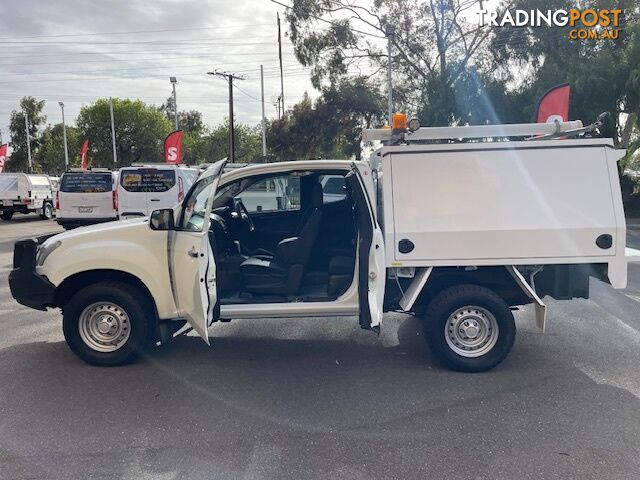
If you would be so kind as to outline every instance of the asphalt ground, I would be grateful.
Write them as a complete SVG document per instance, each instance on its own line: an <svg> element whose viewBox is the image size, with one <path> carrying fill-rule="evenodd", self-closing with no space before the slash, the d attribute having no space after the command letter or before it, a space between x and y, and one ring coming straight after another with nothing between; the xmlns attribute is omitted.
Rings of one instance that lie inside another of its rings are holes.
<svg viewBox="0 0 640 480"><path fill-rule="evenodd" d="M517 313L518 335L512 354L498 368L483 374L455 373L441 368L427 350L416 317L387 313L380 337L359 329L355 318L259 320L240 320L210 328L211 348L195 336L182 337L134 365L116 368L90 367L75 357L63 341L59 311L40 312L21 307L11 299L7 282L14 240L59 229L55 222L17 214L12 222L0 222L0 479L214 479L218 478L467 479L625 479L640 477L640 265L630 266L628 290L617 291L595 280L591 285L591 300L549 301L548 331L543 336L535 327L531 308ZM629 230L628 244L640 249L640 228Z"/></svg>

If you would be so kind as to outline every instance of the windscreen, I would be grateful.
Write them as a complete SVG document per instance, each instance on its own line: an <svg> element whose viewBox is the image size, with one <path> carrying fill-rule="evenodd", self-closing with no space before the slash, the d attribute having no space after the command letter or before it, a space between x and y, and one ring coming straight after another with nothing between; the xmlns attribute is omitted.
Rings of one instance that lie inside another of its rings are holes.
<svg viewBox="0 0 640 480"><path fill-rule="evenodd" d="M10 192L18 190L17 179L17 175L0 175L0 192Z"/></svg>
<svg viewBox="0 0 640 480"><path fill-rule="evenodd" d="M171 189L176 183L174 170L162 170L151 168L141 168L139 169L129 169L121 171L120 183L125 190L129 192L165 192Z"/></svg>
<svg viewBox="0 0 640 480"><path fill-rule="evenodd" d="M105 173L65 173L62 177L60 188L60 192L73 193L93 193L110 192L112 189L112 174L109 172Z"/></svg>

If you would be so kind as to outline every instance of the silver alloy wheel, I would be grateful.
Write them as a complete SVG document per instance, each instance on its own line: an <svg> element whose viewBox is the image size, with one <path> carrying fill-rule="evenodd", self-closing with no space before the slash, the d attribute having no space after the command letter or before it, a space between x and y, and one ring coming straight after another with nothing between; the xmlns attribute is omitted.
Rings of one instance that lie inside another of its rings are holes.
<svg viewBox="0 0 640 480"><path fill-rule="evenodd" d="M458 309L450 315L445 325L444 333L448 346L457 354L464 357L472 358L481 356L489 352L495 345L497 341L499 333L498 324L493 314L484 308L476 306L465 306Z"/></svg>
<svg viewBox="0 0 640 480"><path fill-rule="evenodd" d="M46 203L43 208L44 208L43 212L46 219L52 219L53 217L53 208L51 204L50 203Z"/></svg>
<svg viewBox="0 0 640 480"><path fill-rule="evenodd" d="M131 329L130 321L126 312L119 306L110 302L103 301L91 304L84 309L79 318L78 326L80 335L85 344L95 351L106 353L115 351L122 347L130 337Z"/></svg>

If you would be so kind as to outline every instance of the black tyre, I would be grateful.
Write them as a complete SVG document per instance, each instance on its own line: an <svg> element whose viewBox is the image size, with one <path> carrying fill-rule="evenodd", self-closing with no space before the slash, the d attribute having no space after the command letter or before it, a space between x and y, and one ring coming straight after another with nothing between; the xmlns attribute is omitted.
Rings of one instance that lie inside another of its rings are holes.
<svg viewBox="0 0 640 480"><path fill-rule="evenodd" d="M4 211L0 214L0 218L2 218L2 220L9 221L11 220L14 214L14 212L12 211Z"/></svg>
<svg viewBox="0 0 640 480"><path fill-rule="evenodd" d="M86 287L74 295L63 308L63 329L65 338L70 348L76 355L89 364L101 366L117 366L133 362L139 354L152 346L155 335L155 315L145 292L129 284L109 281L94 284Z"/></svg>
<svg viewBox="0 0 640 480"><path fill-rule="evenodd" d="M40 214L40 218L44 220L49 220L53 218L54 211L52 203L46 202L43 205L42 213Z"/></svg>
<svg viewBox="0 0 640 480"><path fill-rule="evenodd" d="M424 329L425 337L434 355L447 367L453 370L467 372L479 372L488 370L499 364L509 353L514 343L516 330L515 323L511 310L501 297L489 289L475 285L460 285L445 289L436 296L427 307L424 320Z"/></svg>

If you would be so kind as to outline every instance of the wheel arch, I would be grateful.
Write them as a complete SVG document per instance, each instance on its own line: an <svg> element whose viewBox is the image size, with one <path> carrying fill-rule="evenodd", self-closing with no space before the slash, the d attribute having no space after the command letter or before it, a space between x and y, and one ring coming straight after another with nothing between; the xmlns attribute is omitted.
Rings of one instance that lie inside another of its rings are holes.
<svg viewBox="0 0 640 480"><path fill-rule="evenodd" d="M56 306L62 308L74 294L74 293L87 286L104 281L115 281L124 283L138 288L144 292L153 310L154 316L157 322L158 316L158 309L154 298L149 289L143 281L134 275L120 270L110 269L97 269L76 273L66 278L56 289L54 299Z"/></svg>
<svg viewBox="0 0 640 480"><path fill-rule="evenodd" d="M492 291L502 298L510 306L524 305L532 302L507 269L502 266L473 268L463 267L438 267L434 268L412 307L411 311L419 314L424 312L431 301L437 294L449 287L468 284L481 286Z"/></svg>

